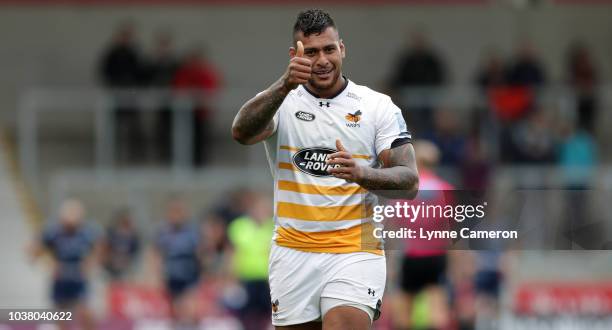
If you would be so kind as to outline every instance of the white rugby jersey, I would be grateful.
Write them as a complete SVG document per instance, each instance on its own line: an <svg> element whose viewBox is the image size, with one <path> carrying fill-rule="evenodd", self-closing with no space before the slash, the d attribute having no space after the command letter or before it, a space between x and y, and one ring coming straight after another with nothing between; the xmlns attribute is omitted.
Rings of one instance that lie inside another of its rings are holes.
<svg viewBox="0 0 612 330"><path fill-rule="evenodd" d="M382 254L382 243L372 237L373 223L365 205L370 205L375 196L355 183L350 183L329 174L325 162L327 155L336 152L336 139L340 139L344 147L360 165L379 167L378 155L384 150L390 148L393 141L400 138L411 139L400 110L387 96L347 80L347 84L339 94L329 99L318 98L301 85L289 93L274 117L275 133L264 142L274 181L275 225L274 239L278 245L310 252L343 253L365 251Z"/></svg>

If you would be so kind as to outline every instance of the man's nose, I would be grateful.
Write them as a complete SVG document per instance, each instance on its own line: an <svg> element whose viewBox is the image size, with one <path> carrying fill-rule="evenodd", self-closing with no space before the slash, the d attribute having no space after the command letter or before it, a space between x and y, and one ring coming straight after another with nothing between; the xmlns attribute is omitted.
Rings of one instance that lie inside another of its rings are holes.
<svg viewBox="0 0 612 330"><path fill-rule="evenodd" d="M330 62L326 55L322 50L318 55L318 57L315 63L316 66L323 67L327 67Z"/></svg>

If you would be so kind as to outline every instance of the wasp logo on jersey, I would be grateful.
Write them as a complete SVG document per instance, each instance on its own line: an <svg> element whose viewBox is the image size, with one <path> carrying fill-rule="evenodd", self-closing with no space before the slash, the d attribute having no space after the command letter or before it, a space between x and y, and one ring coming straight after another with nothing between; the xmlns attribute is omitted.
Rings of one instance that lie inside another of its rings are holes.
<svg viewBox="0 0 612 330"><path fill-rule="evenodd" d="M295 113L295 117L298 119L305 121L312 121L315 119L315 115L311 113L303 111L299 111Z"/></svg>
<svg viewBox="0 0 612 330"><path fill-rule="evenodd" d="M296 168L302 172L317 177L328 177L332 175L326 171L332 167L338 167L341 165L327 165L325 162L330 154L337 152L335 149L320 147L313 147L309 148L305 148L298 151L293 157L293 163Z"/></svg>
<svg viewBox="0 0 612 330"><path fill-rule="evenodd" d="M362 112L359 110L357 110L354 114L348 113L345 117L345 119L349 122L345 124L348 127L360 127L360 124L358 123L361 119Z"/></svg>

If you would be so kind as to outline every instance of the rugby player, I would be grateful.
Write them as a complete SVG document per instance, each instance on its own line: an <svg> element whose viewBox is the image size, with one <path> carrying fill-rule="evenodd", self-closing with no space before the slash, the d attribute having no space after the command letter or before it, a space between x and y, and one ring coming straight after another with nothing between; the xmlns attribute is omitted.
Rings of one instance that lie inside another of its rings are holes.
<svg viewBox="0 0 612 330"><path fill-rule="evenodd" d="M153 253L155 264L163 275L166 291L169 298L170 313L175 326L184 325L195 322L187 307L194 300L201 273L201 258L202 244L198 227L192 223L186 203L181 198L173 197L166 205L166 217L164 222L158 230ZM163 272L160 268L163 263Z"/></svg>
<svg viewBox="0 0 612 330"><path fill-rule="evenodd" d="M411 138L400 110L387 96L355 83L342 74L342 63L345 56L345 46L330 15L322 10L314 9L299 13L293 31L294 44L289 50L289 63L285 72L275 83L245 103L236 115L232 129L234 140L247 145L263 141L273 173L275 193L275 228L270 256L269 275L273 325L278 329L370 329L373 320L378 318L385 286L386 264L382 244L362 239L362 234L372 232L372 223L364 209L364 201L373 200L372 190L402 191L402 198L414 198L418 189L418 175Z"/></svg>
<svg viewBox="0 0 612 330"><path fill-rule="evenodd" d="M53 261L53 271L51 291L51 295L55 308L73 313L71 317L79 322L80 329L94 329L95 326L92 313L87 305L89 277L92 269L99 259L101 246L98 233L91 225L85 223L84 217L85 211L83 204L78 199L66 199L60 207L58 221L50 221L44 230L40 239L35 242L30 252L34 261L43 255L45 251L49 251ZM67 329L72 328L69 321L58 321L57 325L59 329Z"/></svg>
<svg viewBox="0 0 612 330"><path fill-rule="evenodd" d="M404 254L401 263L398 294L393 304L394 315L393 319L394 329L409 329L413 324L410 312L413 308L415 298L419 293L423 293L429 309L429 321L432 329L447 329L449 325L449 313L447 297L443 283L447 267L447 253L449 241L445 239L432 239L416 238L406 240L404 246ZM453 205L454 198L452 192L455 188L435 173L440 159L440 149L430 141L422 140L415 140L413 144L416 154L416 158L420 179L420 190L413 203L417 205L421 203L432 206L439 205ZM401 227L407 228L417 231L421 229L428 231L438 231L449 232L449 219L440 218L428 218L427 221L405 222Z"/></svg>

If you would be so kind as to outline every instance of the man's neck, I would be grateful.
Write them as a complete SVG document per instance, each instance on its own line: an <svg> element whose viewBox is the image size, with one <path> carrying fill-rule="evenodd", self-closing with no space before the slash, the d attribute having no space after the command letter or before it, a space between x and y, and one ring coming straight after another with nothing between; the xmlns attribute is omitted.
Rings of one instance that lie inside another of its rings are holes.
<svg viewBox="0 0 612 330"><path fill-rule="evenodd" d="M339 78L336 82L331 88L323 89L318 89L312 86L309 82L305 87L319 98L325 99L332 98L338 95L344 88L347 82L345 77L341 74Z"/></svg>

